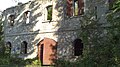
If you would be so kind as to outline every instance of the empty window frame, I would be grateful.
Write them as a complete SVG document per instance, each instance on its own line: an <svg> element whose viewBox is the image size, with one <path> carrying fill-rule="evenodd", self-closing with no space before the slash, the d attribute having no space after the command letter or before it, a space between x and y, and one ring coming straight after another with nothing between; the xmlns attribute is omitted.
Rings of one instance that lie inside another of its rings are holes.
<svg viewBox="0 0 120 67"><path fill-rule="evenodd" d="M11 15L7 18L9 19L10 26L13 26L14 25L15 15Z"/></svg>
<svg viewBox="0 0 120 67"><path fill-rule="evenodd" d="M47 20L52 20L52 5L48 6L47 7Z"/></svg>
<svg viewBox="0 0 120 67"><path fill-rule="evenodd" d="M7 42L5 46L6 50L5 53L10 53L11 52L11 48L12 46L10 42Z"/></svg>
<svg viewBox="0 0 120 67"><path fill-rule="evenodd" d="M24 14L25 20L26 20L26 24L28 24L30 21L29 22L30 18L30 11L26 11Z"/></svg>
<svg viewBox="0 0 120 67"><path fill-rule="evenodd" d="M79 11L78 6L78 0L74 0L74 15L78 15L78 9Z"/></svg>
<svg viewBox="0 0 120 67"><path fill-rule="evenodd" d="M25 41L24 40L21 44L21 54L27 54L27 44L29 44Z"/></svg>
<svg viewBox="0 0 120 67"><path fill-rule="evenodd" d="M83 51L83 44L81 39L75 39L73 43L74 47L74 56L78 56L82 55Z"/></svg>
<svg viewBox="0 0 120 67"><path fill-rule="evenodd" d="M66 3L67 4L66 11L67 16L69 16L82 15L84 12L84 1L82 0L67 0Z"/></svg>

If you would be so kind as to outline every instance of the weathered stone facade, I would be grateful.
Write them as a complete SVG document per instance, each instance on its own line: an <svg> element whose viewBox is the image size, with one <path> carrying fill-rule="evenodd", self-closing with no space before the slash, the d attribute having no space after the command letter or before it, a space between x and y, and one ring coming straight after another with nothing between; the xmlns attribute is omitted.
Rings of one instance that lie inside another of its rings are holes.
<svg viewBox="0 0 120 67"><path fill-rule="evenodd" d="M37 56L37 45L42 39L46 38L50 38L54 40L58 43L57 46L57 57L60 58L65 58L66 60L71 58L74 56L73 41L78 38L80 38L79 33L78 35L80 28L80 20L83 20L82 16L86 15L88 14L90 10L97 10L97 17L100 18L100 22L106 21L105 18L105 13L107 10L107 5L108 1L102 1L105 3L98 2L100 3L95 2L98 0L84 0L84 14L80 16L77 16L67 17L65 13L65 6L66 6L64 1L62 0L34 0L27 3L23 4L21 4L17 5L17 6L6 9L3 13L4 19L3 17L4 25L4 31L5 43L8 42L10 42L12 45L11 53L14 54L19 54L21 55L19 56L25 59L29 58L33 58ZM21 54L20 53L21 49L21 44L24 40L25 41L28 43L27 54ZM47 9L46 7L51 5L53 6L52 13L52 19L51 21L47 20ZM9 20L8 18L10 14L15 15L14 25L12 26L10 26ZM26 11L30 11L29 21L30 22L26 23L27 22L24 16L24 14ZM97 7L97 9L94 8Z"/></svg>

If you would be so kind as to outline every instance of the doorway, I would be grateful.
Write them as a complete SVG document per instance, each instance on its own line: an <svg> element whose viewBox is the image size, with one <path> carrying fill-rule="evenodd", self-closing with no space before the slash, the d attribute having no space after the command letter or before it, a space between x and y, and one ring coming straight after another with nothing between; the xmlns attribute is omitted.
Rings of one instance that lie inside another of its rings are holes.
<svg viewBox="0 0 120 67"><path fill-rule="evenodd" d="M54 65L54 61L56 60L56 55L57 49L56 45L57 47L57 42L52 39L48 38L45 38L39 42L38 47L38 57L41 62L42 66L47 65Z"/></svg>

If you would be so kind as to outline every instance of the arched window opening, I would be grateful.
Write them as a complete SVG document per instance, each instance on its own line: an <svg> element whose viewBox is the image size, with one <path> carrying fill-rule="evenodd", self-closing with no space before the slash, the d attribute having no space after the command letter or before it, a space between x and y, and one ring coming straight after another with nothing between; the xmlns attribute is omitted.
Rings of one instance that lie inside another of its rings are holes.
<svg viewBox="0 0 120 67"><path fill-rule="evenodd" d="M73 46L74 44L74 54L75 56L79 56L82 55L83 51L83 44L81 39L75 39L74 42Z"/></svg>
<svg viewBox="0 0 120 67"><path fill-rule="evenodd" d="M24 40L21 44L21 54L27 54L27 44L29 44L25 41Z"/></svg>
<svg viewBox="0 0 120 67"><path fill-rule="evenodd" d="M10 42L7 42L5 46L6 50L5 49L5 53L11 53L11 50L12 46Z"/></svg>
<svg viewBox="0 0 120 67"><path fill-rule="evenodd" d="M51 22L52 18L52 5L51 5L47 7L47 20L50 20Z"/></svg>
<svg viewBox="0 0 120 67"><path fill-rule="evenodd" d="M11 26L15 25L14 24L15 15L11 15L8 17L10 25Z"/></svg>
<svg viewBox="0 0 120 67"><path fill-rule="evenodd" d="M30 19L30 11L26 11L24 14L25 20L26 20L26 24L28 24Z"/></svg>

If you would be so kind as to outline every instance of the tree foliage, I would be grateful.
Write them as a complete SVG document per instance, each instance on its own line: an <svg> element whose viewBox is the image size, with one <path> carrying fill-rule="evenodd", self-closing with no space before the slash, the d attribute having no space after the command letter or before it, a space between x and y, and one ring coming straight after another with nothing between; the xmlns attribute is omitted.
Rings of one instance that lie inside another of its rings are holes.
<svg viewBox="0 0 120 67"><path fill-rule="evenodd" d="M119 67L120 65L120 47L119 49L120 45L120 13L119 15L120 11L120 0L117 0L113 5L113 6L109 13L105 14L107 15L107 24L106 26L103 24L98 23L99 20L99 18L97 22L97 20L91 20L91 16L92 18L95 14L93 10L93 12L90 12L90 17L84 17L89 21L86 21L86 25L83 21L82 25L84 25L80 28L82 28L80 35L82 35L83 40L85 45L84 54L84 56L82 62L83 63L87 66L84 67L90 66L88 67Z"/></svg>
<svg viewBox="0 0 120 67"><path fill-rule="evenodd" d="M119 11L120 7L119 9L120 4L118 4L120 1L120 0L116 1L113 5L112 10L109 10L111 11L107 14L109 14L107 18L108 22L107 20L108 26L103 26L103 24L98 24L97 21L92 21L92 23L91 21L92 25L90 24L85 27L87 29L81 31L85 31L83 32L82 33L84 42L86 43L86 47L89 46L87 50L84 58L84 62L83 63L87 64L92 67L118 67L120 66L120 47L119 49L120 45L119 46L120 42L120 22ZM91 18L87 18L89 19ZM91 20L87 20L89 21ZM89 28L87 28L88 26ZM92 17L92 14L91 15ZM93 28L94 27L96 28Z"/></svg>

